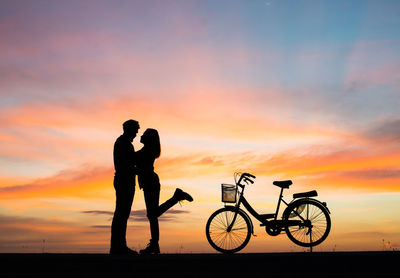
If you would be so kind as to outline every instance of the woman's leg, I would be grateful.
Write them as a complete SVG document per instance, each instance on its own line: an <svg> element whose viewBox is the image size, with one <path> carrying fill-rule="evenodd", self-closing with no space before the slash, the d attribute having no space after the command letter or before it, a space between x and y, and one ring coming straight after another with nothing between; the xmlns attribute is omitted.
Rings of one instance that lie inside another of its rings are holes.
<svg viewBox="0 0 400 278"><path fill-rule="evenodd" d="M165 202L159 206L158 212L158 216L160 216L165 212L176 204L180 201L187 200L191 202L193 201L193 198L187 193L178 188L177 188L173 196Z"/></svg>
<svg viewBox="0 0 400 278"><path fill-rule="evenodd" d="M158 213L159 209L158 205L159 201L160 188L158 187L152 187L148 188L144 188L144 195L147 213L147 216L149 220L150 225L151 237L151 242L156 243L158 243L159 239L159 234Z"/></svg>
<svg viewBox="0 0 400 278"><path fill-rule="evenodd" d="M144 194L148 219L150 224L151 238L150 242L146 248L140 251L141 254L160 254L159 244L158 246L159 236L158 213L158 203L159 199L160 187L147 188L144 188Z"/></svg>
<svg viewBox="0 0 400 278"><path fill-rule="evenodd" d="M177 204L178 200L178 199L173 196L171 198L166 201L158 207L158 216L160 216L176 204Z"/></svg>

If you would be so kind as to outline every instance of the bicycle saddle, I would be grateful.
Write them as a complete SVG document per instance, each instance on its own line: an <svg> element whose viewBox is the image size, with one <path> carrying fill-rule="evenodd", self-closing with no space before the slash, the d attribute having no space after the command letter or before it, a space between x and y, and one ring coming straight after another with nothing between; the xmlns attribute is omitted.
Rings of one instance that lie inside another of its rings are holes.
<svg viewBox="0 0 400 278"><path fill-rule="evenodd" d="M289 188L289 187L292 183L292 181L290 180L287 180L283 181L274 181L273 184L279 187L284 188Z"/></svg>

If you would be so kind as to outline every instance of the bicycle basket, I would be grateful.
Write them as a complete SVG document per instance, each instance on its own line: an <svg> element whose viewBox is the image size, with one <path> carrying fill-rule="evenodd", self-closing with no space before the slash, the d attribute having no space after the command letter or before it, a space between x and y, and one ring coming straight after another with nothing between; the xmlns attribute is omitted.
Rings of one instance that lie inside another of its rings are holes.
<svg viewBox="0 0 400 278"><path fill-rule="evenodd" d="M226 184L221 184L222 194L222 202L229 203L236 203L237 190L237 186L236 185Z"/></svg>

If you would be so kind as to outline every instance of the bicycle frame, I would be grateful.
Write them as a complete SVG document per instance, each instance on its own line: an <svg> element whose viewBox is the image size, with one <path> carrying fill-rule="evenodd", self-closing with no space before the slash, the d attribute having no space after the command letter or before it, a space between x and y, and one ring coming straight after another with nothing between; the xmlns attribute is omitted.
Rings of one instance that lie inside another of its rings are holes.
<svg viewBox="0 0 400 278"><path fill-rule="evenodd" d="M243 195L240 196L238 204L236 206L239 208L242 203L248 212L263 224L267 223L269 218L274 218L272 219L277 220L278 215L280 207L280 203L283 202L287 205L289 204L282 198L282 194L283 188L279 197L278 202L276 209L276 212L273 214L261 214L257 213Z"/></svg>
<svg viewBox="0 0 400 278"><path fill-rule="evenodd" d="M236 203L236 207L239 209L241 204L244 204L243 205L250 214L263 224L266 224L270 218L274 218L274 220L278 220L277 219L279 212L281 202L283 202L286 206L290 205L283 199L283 188L281 188L281 189L277 205L276 210L274 214L261 214L257 213L246 199L244 196L244 186L242 185L238 185L243 189L240 193L239 199L237 205Z"/></svg>
<svg viewBox="0 0 400 278"><path fill-rule="evenodd" d="M239 183L237 185L242 188L237 204L235 205L236 211L231 224L228 228L228 232L231 230L236 220L237 214L240 209L241 203L251 215L261 222L261 226L267 226L272 221L278 224L279 223L281 227L288 225L297 225L302 222L297 220L292 221L292 220L285 221L277 219L279 212L281 202L283 202L286 206L290 205L283 199L283 192L284 188L281 189L277 205L276 210L274 214L261 214L257 213L243 195L245 186ZM248 217L251 224L252 226L252 220ZM304 221L304 220L299 214L298 216ZM252 231L253 236L255 231ZM272 218L274 220L267 220Z"/></svg>

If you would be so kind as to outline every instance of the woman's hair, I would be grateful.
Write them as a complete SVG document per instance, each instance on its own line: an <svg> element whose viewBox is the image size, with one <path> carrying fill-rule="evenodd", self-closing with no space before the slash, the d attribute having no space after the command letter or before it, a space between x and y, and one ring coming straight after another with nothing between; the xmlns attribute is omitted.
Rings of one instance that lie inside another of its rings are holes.
<svg viewBox="0 0 400 278"><path fill-rule="evenodd" d="M157 158L160 156L161 152L161 148L159 135L157 130L151 128L147 128L143 135L144 138L143 143L148 150Z"/></svg>

